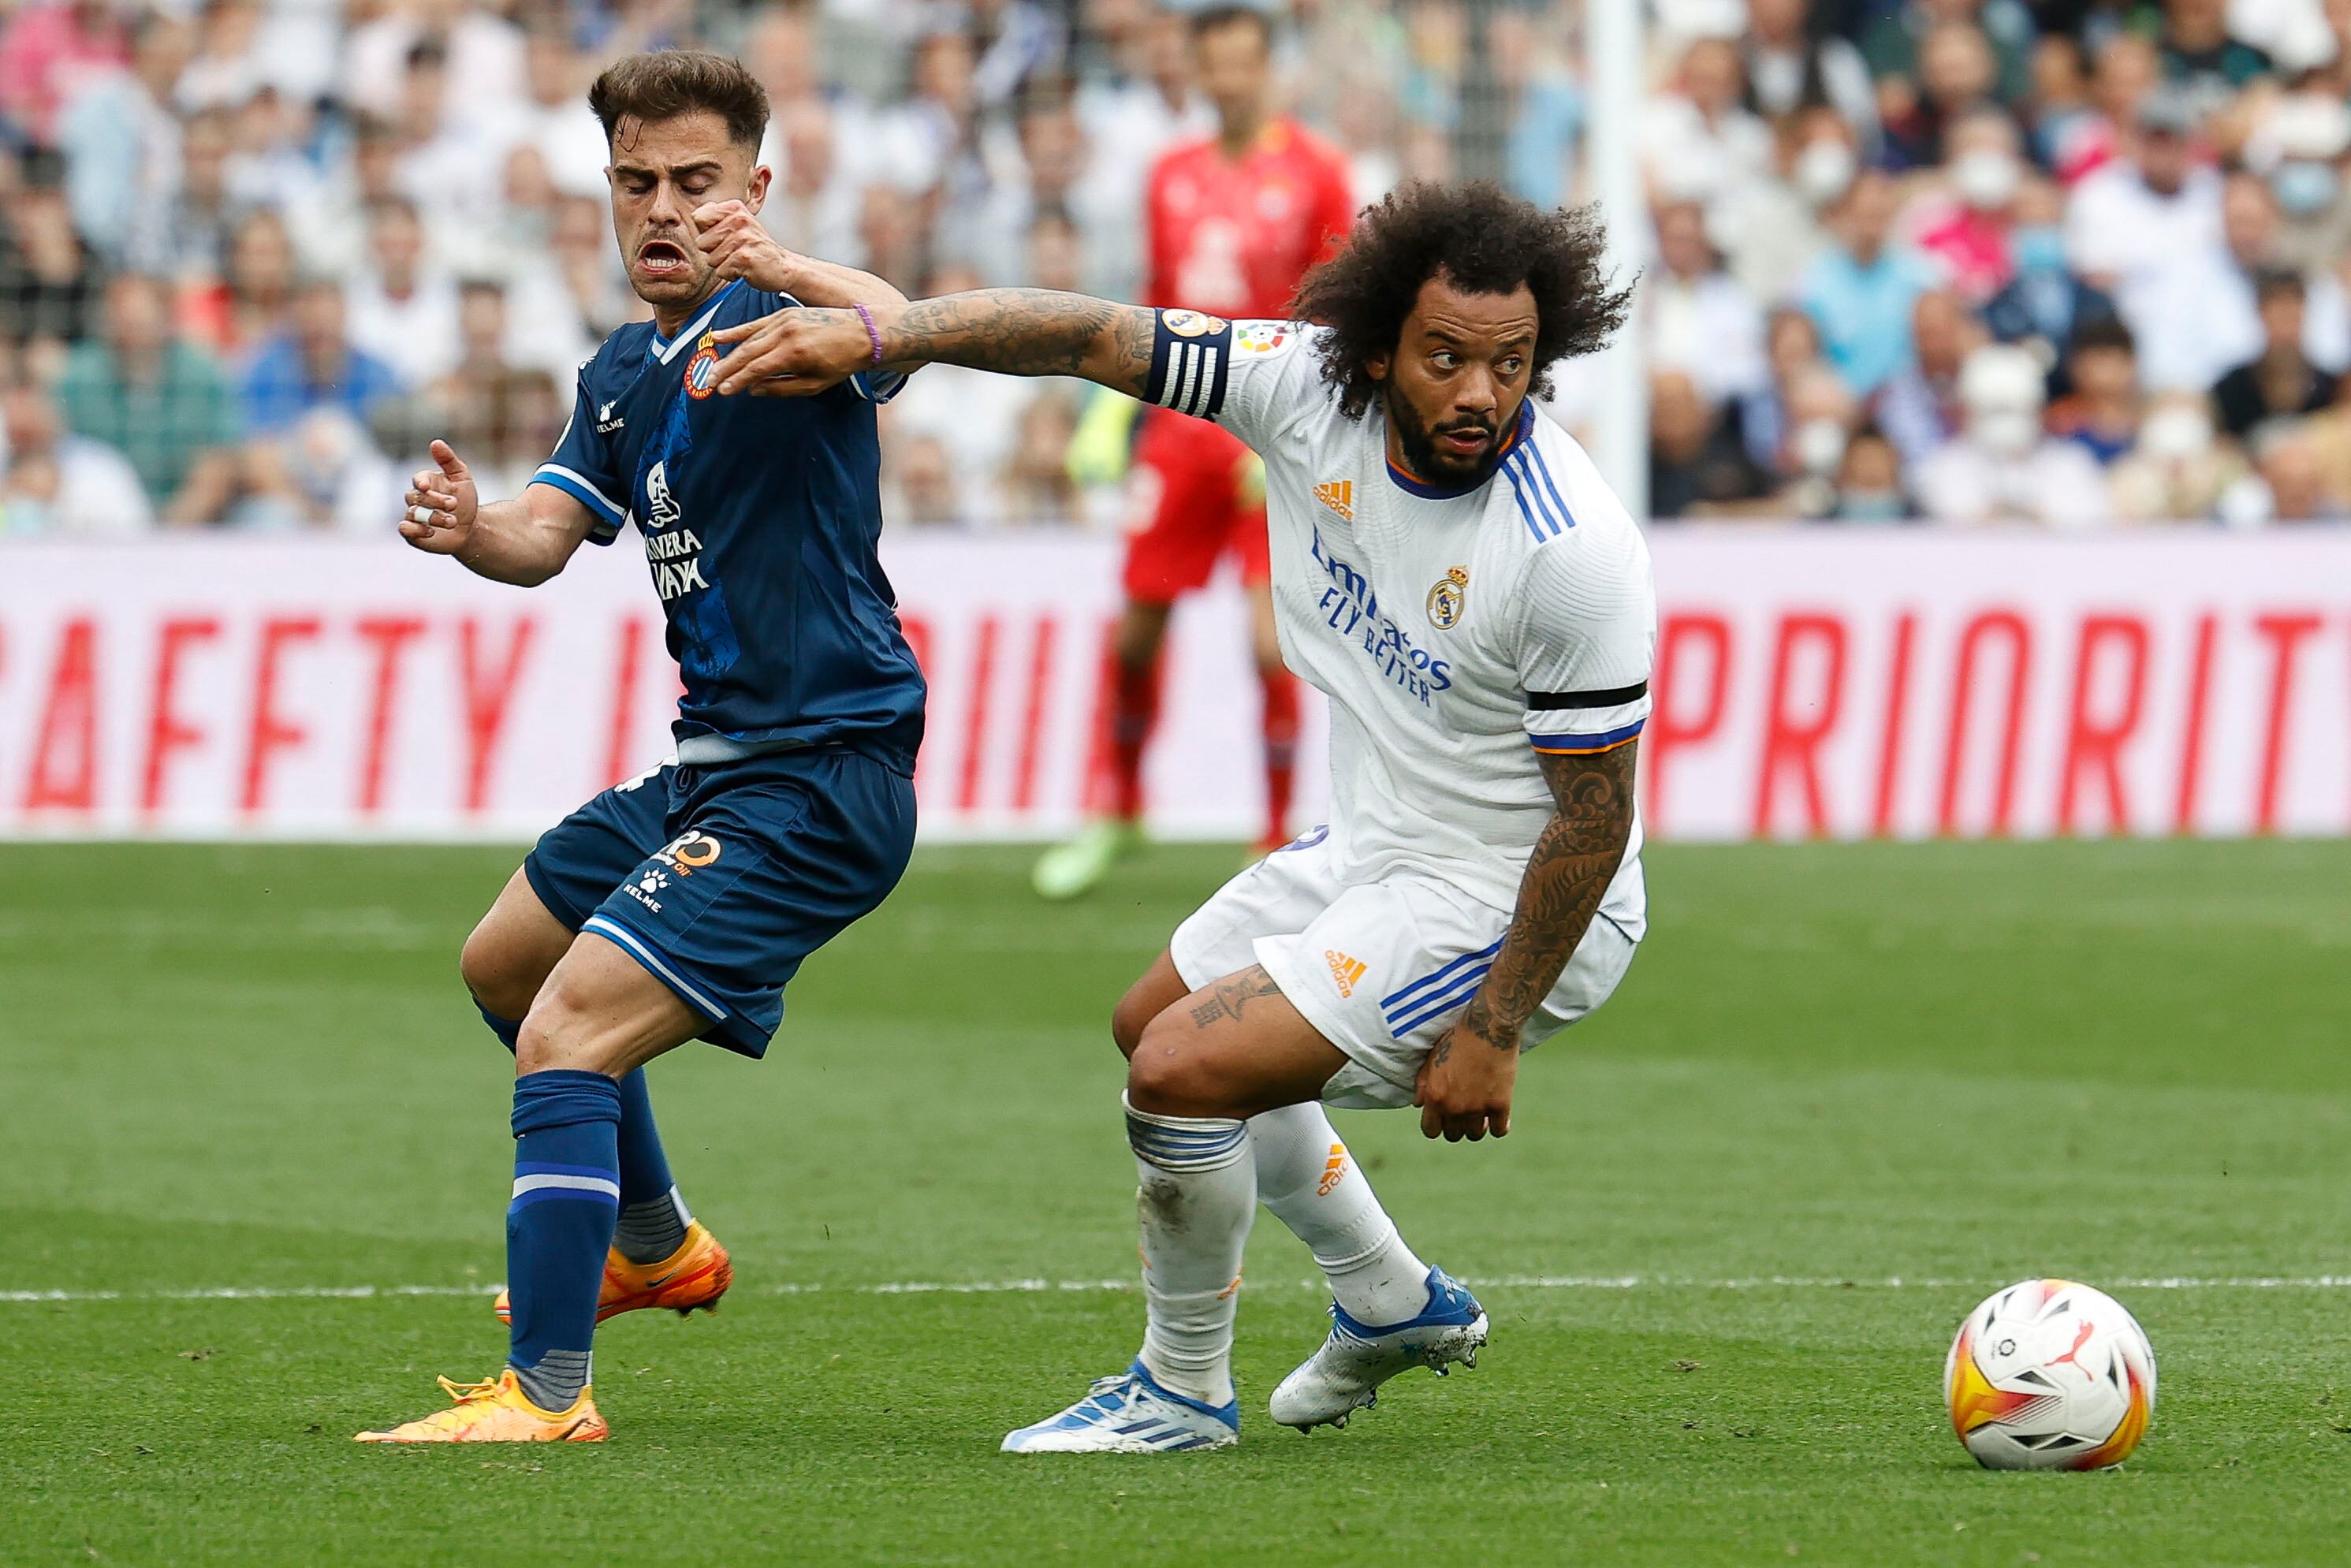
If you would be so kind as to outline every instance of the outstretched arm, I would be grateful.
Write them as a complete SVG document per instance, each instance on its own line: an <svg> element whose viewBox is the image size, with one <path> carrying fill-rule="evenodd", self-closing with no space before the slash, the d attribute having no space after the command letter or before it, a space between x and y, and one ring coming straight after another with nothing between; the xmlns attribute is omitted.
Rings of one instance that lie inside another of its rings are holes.
<svg viewBox="0 0 2351 1568"><path fill-rule="evenodd" d="M696 243L720 278L742 277L761 291L788 295L806 306L846 308L862 301L872 308L906 302L899 290L875 274L788 250L772 236L745 202L732 200L702 204L690 215L696 230Z"/></svg>
<svg viewBox="0 0 2351 1568"><path fill-rule="evenodd" d="M1533 848L1520 887L1516 909L1492 967L1465 1011L1437 1045L1422 1069L1416 1094L1425 1135L1453 1140L1507 1134L1522 1027L1551 992L1594 916L1625 854L1633 824L1637 739L1596 753L1582 755L1537 754L1556 810Z"/></svg>
<svg viewBox="0 0 2351 1568"><path fill-rule="evenodd" d="M436 467L416 472L405 497L408 508L400 525L401 535L413 547L428 553L451 555L476 575L509 584L532 587L558 574L588 536L592 521L587 507L570 494L544 483L530 483L517 499L482 505L469 470L444 441L434 440L430 446Z"/></svg>
<svg viewBox="0 0 2351 1568"><path fill-rule="evenodd" d="M1153 361L1155 311L1074 294L1036 289L1007 288L971 291L906 303L865 302L873 319L873 335L854 310L802 309L784 312L716 332L716 341L736 346L724 361L717 390L723 394L810 395L852 374L875 368L875 336L882 367L906 371L925 363L946 363L1023 376L1072 375L1134 396L1144 396Z"/></svg>

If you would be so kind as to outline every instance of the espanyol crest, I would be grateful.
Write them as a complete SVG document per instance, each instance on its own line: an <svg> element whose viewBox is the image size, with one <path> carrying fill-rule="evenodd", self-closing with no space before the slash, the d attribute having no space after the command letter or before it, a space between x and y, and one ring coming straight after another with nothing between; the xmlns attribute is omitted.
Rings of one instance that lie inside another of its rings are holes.
<svg viewBox="0 0 2351 1568"><path fill-rule="evenodd" d="M696 400L707 399L716 389L719 354L712 334L706 330L698 343L696 350L688 362L684 377L684 385L688 396Z"/></svg>

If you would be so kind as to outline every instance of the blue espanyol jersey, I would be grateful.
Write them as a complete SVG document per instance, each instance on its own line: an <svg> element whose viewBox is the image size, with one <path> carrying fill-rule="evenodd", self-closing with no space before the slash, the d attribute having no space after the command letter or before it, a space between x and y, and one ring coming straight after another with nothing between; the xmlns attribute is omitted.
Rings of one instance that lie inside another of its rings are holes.
<svg viewBox="0 0 2351 1568"><path fill-rule="evenodd" d="M684 687L675 727L681 761L695 764L805 746L844 745L911 774L922 731L925 683L900 628L893 590L878 561L880 460L875 410L903 378L861 376L811 398L714 396L722 350L709 334L799 303L734 280L708 301L674 339L663 339L651 322L622 326L580 370L574 413L553 455L533 476L578 498L592 514L591 539L609 544L632 521L642 538Z"/></svg>

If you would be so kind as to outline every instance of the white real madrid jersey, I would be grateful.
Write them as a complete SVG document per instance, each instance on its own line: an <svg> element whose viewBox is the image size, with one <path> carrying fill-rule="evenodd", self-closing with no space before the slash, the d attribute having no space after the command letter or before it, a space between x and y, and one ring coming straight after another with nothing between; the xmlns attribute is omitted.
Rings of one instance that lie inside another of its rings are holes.
<svg viewBox="0 0 2351 1568"><path fill-rule="evenodd" d="M1351 419L1321 373L1318 328L1265 319L1228 323L1192 311L1163 312L1149 392L1154 402L1216 420L1260 453L1265 464L1273 590L1285 662L1331 699L1332 830L1346 881L1374 881L1395 867L1421 867L1506 911L1511 907L1533 845L1555 809L1535 753L1597 753L1637 737L1648 714L1656 612L1649 557L1642 534L1574 439L1525 404L1492 478L1464 492L1425 485L1387 462L1383 411ZM1637 940L1643 930L1638 828L1603 911Z"/></svg>

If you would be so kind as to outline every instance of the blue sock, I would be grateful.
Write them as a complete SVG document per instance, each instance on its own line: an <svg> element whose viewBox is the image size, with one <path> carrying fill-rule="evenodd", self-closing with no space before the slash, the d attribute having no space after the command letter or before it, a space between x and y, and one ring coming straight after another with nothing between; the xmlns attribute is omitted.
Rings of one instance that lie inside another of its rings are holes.
<svg viewBox="0 0 2351 1568"><path fill-rule="evenodd" d="M675 1186L653 1117L644 1070L640 1067L620 1080L622 1111L619 1143L621 1207L612 1245L631 1262L656 1264L673 1256L683 1244L692 1218ZM475 1003L486 1024L511 1053L515 1051L521 1024L492 1013Z"/></svg>
<svg viewBox="0 0 2351 1568"><path fill-rule="evenodd" d="M645 1071L640 1067L619 1081L622 1113L618 1145L620 1159L620 1209L612 1245L632 1262L652 1265L671 1258L684 1244L690 1216L675 1186L652 1111Z"/></svg>
<svg viewBox="0 0 2351 1568"><path fill-rule="evenodd" d="M618 1132L621 1114L620 1085L601 1073L550 1070L517 1078L511 1125L517 1140L516 1179L507 1218L507 1276L512 1312L509 1362L532 1402L549 1411L566 1410L590 1381L590 1354L605 1257L611 1240L619 1199Z"/></svg>

